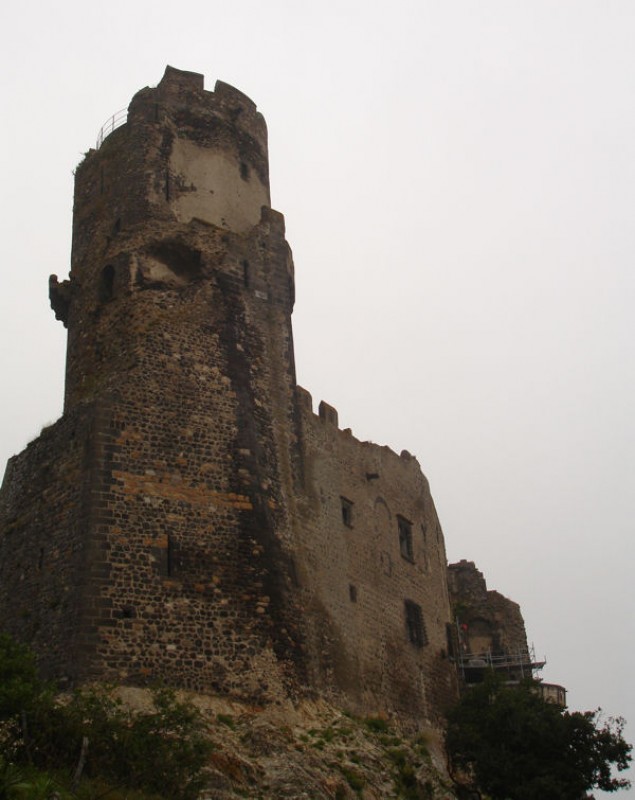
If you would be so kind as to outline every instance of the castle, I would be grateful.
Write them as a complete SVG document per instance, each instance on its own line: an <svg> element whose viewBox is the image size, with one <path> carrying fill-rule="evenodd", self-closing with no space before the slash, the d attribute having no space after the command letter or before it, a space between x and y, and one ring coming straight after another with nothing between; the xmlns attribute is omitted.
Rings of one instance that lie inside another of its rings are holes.
<svg viewBox="0 0 635 800"><path fill-rule="evenodd" d="M338 426L337 410L322 401L315 414L311 395L296 384L291 318L294 301L294 266L281 215L270 207L266 125L254 102L222 81L206 92L201 75L168 67L159 85L136 93L123 120L76 169L72 255L69 280L50 279L50 297L56 316L68 329L64 415L8 463L0 497L0 626L35 647L43 671L69 685L95 678L141 684L158 680L199 691L219 692L257 704L309 694L329 697L359 713L391 712L435 726L457 694L462 654L477 645L504 653L522 652L519 663L528 665L525 631L517 606L499 595L494 608L473 564L463 561L447 570L443 535L429 488L414 456L358 440ZM462 602L466 617L464 642L456 631L452 607ZM463 602L476 574L478 602Z"/></svg>

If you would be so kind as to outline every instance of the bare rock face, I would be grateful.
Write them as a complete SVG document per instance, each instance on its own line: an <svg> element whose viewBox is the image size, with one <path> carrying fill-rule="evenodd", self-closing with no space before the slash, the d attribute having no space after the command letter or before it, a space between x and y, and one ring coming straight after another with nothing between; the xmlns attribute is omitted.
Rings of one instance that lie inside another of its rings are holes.
<svg viewBox="0 0 635 800"><path fill-rule="evenodd" d="M429 729L414 735L402 730L398 721L379 717L359 718L343 713L325 702L280 703L258 708L233 700L216 697L189 695L209 722L209 735L215 746L207 773L206 788L201 797L210 800L230 800L241 797L269 799L285 798L323 800L363 798L367 800L385 800L389 798L424 797L434 800L449 800L455 796L446 774L443 754L437 730ZM133 707L144 707L151 701L148 691L127 688L120 691L124 702Z"/></svg>

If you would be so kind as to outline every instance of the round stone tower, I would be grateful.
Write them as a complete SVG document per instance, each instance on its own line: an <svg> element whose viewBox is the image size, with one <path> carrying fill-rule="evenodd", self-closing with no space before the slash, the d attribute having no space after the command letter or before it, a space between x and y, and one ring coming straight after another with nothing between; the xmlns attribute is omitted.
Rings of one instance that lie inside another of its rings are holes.
<svg viewBox="0 0 635 800"><path fill-rule="evenodd" d="M252 100L220 81L213 92L203 90L203 76L168 68L157 88L140 90L130 103L126 122L86 155L76 172L72 261L69 281L51 280L51 300L57 315L68 328L65 413L90 416L83 557L83 596L73 678L93 673L118 679L163 679L194 688L210 688L256 698L302 676L301 633L295 607L288 504L292 495L295 451L294 374L291 317L293 302L293 266L281 215L270 209L266 125Z"/></svg>

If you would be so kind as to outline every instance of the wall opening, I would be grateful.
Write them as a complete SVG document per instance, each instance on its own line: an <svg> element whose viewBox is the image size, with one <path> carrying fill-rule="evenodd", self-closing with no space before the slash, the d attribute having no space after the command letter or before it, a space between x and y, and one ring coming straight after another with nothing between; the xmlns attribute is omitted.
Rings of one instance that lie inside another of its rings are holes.
<svg viewBox="0 0 635 800"><path fill-rule="evenodd" d="M340 497L341 505L341 509L342 521L347 527L352 528L353 526L353 502L344 497Z"/></svg>
<svg viewBox="0 0 635 800"><path fill-rule="evenodd" d="M412 523L400 516L398 516L398 528L400 552L403 558L409 561L414 561L412 527Z"/></svg>
<svg viewBox="0 0 635 800"><path fill-rule="evenodd" d="M175 546L174 541L172 536L168 535L167 539L166 558L166 573L167 577L172 577L175 572Z"/></svg>
<svg viewBox="0 0 635 800"><path fill-rule="evenodd" d="M406 625L408 640L417 647L422 647L428 643L422 612L421 606L414 602L406 599L404 602Z"/></svg>
<svg viewBox="0 0 635 800"><path fill-rule="evenodd" d="M113 298L114 294L115 271L114 266L109 264L101 272L99 284L99 300L102 302L108 302Z"/></svg>

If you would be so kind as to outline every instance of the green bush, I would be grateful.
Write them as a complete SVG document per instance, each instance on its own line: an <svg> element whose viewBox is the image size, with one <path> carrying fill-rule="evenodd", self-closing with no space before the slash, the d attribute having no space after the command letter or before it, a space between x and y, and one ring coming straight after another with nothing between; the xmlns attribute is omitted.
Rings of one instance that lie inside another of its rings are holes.
<svg viewBox="0 0 635 800"><path fill-rule="evenodd" d="M389 725L386 719L382 717L369 717L364 720L364 722L367 728L371 731L375 733L379 733L386 734L389 730Z"/></svg>
<svg viewBox="0 0 635 800"><path fill-rule="evenodd" d="M99 778L111 785L136 788L176 800L188 800L197 796L203 784L202 774L212 749L201 714L192 704L178 701L173 691L161 688L153 691L153 710L134 713L125 707L105 687L78 690L64 701L56 702L51 688L37 679L34 659L27 649L5 636L0 636L0 742L4 756L0 765L0 800L24 797L35 798L48 779L46 775L23 784L18 778L25 764L41 770L65 769L68 776L75 772L84 746L83 773L90 778Z"/></svg>
<svg viewBox="0 0 635 800"><path fill-rule="evenodd" d="M91 777L99 776L133 788L140 788L182 800L197 796L202 784L201 774L211 751L211 745L205 735L204 723L199 713L191 704L179 702L172 691L160 689L153 693L154 711L134 713L126 709L104 689L90 689L77 692L66 705L55 706L47 715L48 729L41 727L35 744L41 761L48 767L61 763L71 766L77 763L84 737L89 739L85 769Z"/></svg>
<svg viewBox="0 0 635 800"><path fill-rule="evenodd" d="M352 789L356 792L361 792L365 785L365 781L363 777L354 770L343 766L340 768L343 775Z"/></svg>

